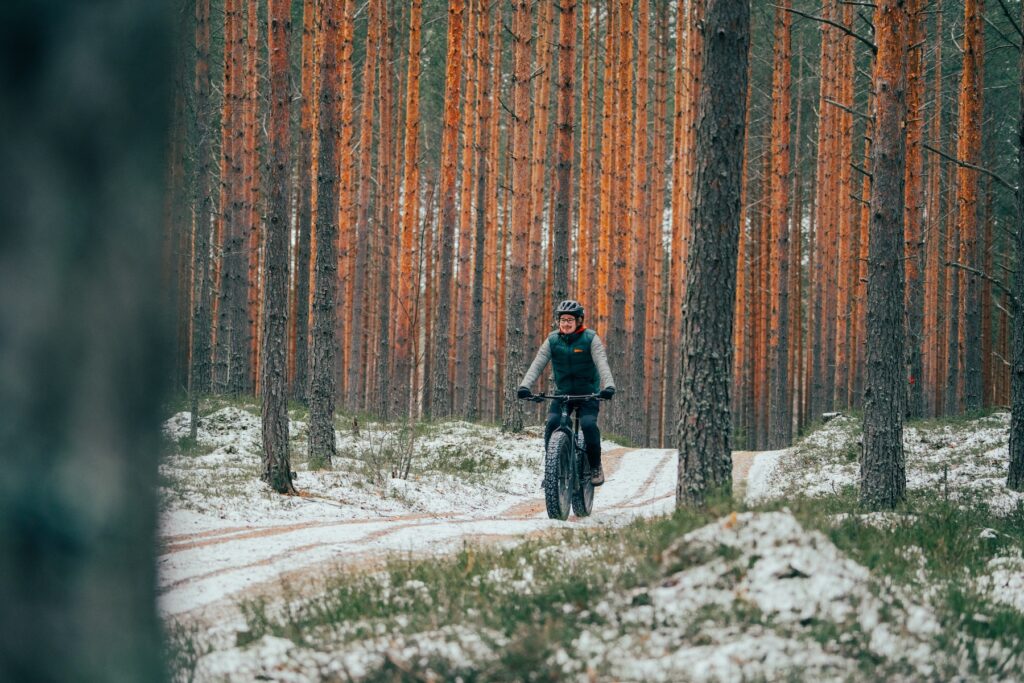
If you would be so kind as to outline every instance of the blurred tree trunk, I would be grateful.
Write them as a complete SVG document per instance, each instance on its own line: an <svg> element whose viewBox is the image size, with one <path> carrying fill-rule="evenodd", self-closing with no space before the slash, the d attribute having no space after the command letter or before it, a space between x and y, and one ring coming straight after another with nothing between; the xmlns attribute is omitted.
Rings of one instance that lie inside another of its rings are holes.
<svg viewBox="0 0 1024 683"><path fill-rule="evenodd" d="M864 432L861 465L861 503L870 508L892 508L905 499L906 477L902 438L904 397L904 326L905 320L902 250L904 206L906 79L909 33L907 8L903 0L880 0L875 13L876 40L878 47L873 77L874 107L874 136L872 151L871 221L869 243L866 361L867 371L863 422Z"/></svg>
<svg viewBox="0 0 1024 683"><path fill-rule="evenodd" d="M160 626L156 608L157 467L161 445L160 424L172 335L160 312L160 234L171 99L174 10L169 2L107 3L51 2L44 10L34 3L0 4L0 36L6 48L0 61L5 84L0 111L11 132L0 139L0 162L6 173L0 189L0 277L5 295L0 300L0 356L3 360L0 401L5 423L0 435L5 473L0 485L0 679L8 681L98 680L124 682L163 680ZM27 57L16 45L31 45L32 59Z"/></svg>
<svg viewBox="0 0 1024 683"><path fill-rule="evenodd" d="M710 494L731 489L730 408L731 369L733 356L732 335L739 222L741 168L745 135L746 81L750 39L750 9L748 3L725 0L708 0L698 29L706 35L702 51L702 76L696 110L695 190L692 216L693 240L688 257L685 309L673 312L683 317L680 412L676 435L679 458L676 507L703 505Z"/></svg>

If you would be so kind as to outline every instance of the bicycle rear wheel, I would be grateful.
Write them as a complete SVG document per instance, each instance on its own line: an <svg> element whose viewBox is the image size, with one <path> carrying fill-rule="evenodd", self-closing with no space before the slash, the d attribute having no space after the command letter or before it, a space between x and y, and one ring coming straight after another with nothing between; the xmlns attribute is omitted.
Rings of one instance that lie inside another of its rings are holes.
<svg viewBox="0 0 1024 683"><path fill-rule="evenodd" d="M554 431L549 440L545 460L544 490L546 507L549 518L564 520L568 517L570 510L571 459L573 454L573 447L569 437L562 431Z"/></svg>

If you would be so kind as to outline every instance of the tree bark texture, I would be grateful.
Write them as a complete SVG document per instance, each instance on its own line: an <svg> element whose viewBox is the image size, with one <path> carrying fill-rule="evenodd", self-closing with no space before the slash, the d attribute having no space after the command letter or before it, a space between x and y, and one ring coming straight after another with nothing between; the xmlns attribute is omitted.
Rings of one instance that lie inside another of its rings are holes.
<svg viewBox="0 0 1024 683"><path fill-rule="evenodd" d="M451 0L448 4L448 43L446 65L443 134L441 145L440 218L441 241L438 319L434 331L435 344L433 351L433 369L432 416L445 418L451 414L451 388L448 375L449 359L454 349L451 338L451 298L454 252L454 243L457 220L456 205L456 169L458 158L458 127L460 111L463 37L465 0Z"/></svg>
<svg viewBox="0 0 1024 683"><path fill-rule="evenodd" d="M772 257L771 262L771 322L769 338L769 355L771 359L769 431L768 448L773 449L784 448L790 444L792 416L787 394L789 366L788 359L789 336L790 236L790 159L791 63L792 57L790 0L783 0L783 4L776 9L774 45L771 157L772 170L770 184ZM800 264L794 263L792 268L798 268Z"/></svg>
<svg viewBox="0 0 1024 683"><path fill-rule="evenodd" d="M982 84L984 47L983 0L965 0L963 68L961 74L957 158L977 166L980 161L982 113ZM968 411L981 409L981 363L980 278L973 272L961 270L958 274L961 290L961 321L960 336L964 364L961 374L963 385L963 408ZM980 269L978 242L978 171L959 166L957 191L958 225L960 236L959 262L975 270Z"/></svg>
<svg viewBox="0 0 1024 683"><path fill-rule="evenodd" d="M869 241L867 330L867 380L865 392L863 452L861 463L861 503L870 508L893 508L906 497L906 474L902 440L905 387L903 368L904 333L902 221L904 214L904 193L907 41L909 17L905 0L880 0L875 15L876 36L878 51L874 75L875 123L872 159L871 223Z"/></svg>
<svg viewBox="0 0 1024 683"><path fill-rule="evenodd" d="M343 14L348 11L348 0L341 2L320 0L319 11L324 33L324 51L321 63L321 99L319 127L319 159L315 269L313 279L312 336L309 368L310 382L308 446L309 458L315 462L322 461L329 465L335 451L334 431L336 340L335 333L338 260L336 254L339 215L338 208L339 193L337 156L338 128L341 112L340 60L346 52L343 46Z"/></svg>
<svg viewBox="0 0 1024 683"><path fill-rule="evenodd" d="M558 99L556 145L557 163L555 176L554 199L555 208L553 229L554 233L553 271L552 276L552 297L546 304L552 309L555 302L570 298L569 273L570 231L572 212L573 109L574 77L575 73L576 5L575 0L560 0L559 9L558 74Z"/></svg>
<svg viewBox="0 0 1024 683"><path fill-rule="evenodd" d="M315 44L320 33L317 12L317 0L303 0L303 38L301 54L301 98L299 131L298 205L295 246L295 290L292 309L293 367L291 395L302 402L308 397L308 370L311 244L315 206L315 181L316 159L314 140L317 124L318 94L314 86L320 69L315 66Z"/></svg>
<svg viewBox="0 0 1024 683"><path fill-rule="evenodd" d="M1016 491L1024 491L1024 313L1019 303L1024 300L1024 278L1018 276L1014 278L1013 290L1016 304L1014 310L1012 338L1011 379L1011 419L1009 439L1009 453L1010 461L1008 470L1007 487ZM1018 270L1024 262L1024 230L1020 230L1019 226L1024 225L1024 51L1019 61L1021 70L1019 98L1022 106L1017 125L1018 167L1016 205L1018 229L1015 233L1014 242Z"/></svg>
<svg viewBox="0 0 1024 683"><path fill-rule="evenodd" d="M679 461L676 507L702 505L711 492L731 489L730 408L733 309L735 289L742 151L745 139L746 80L750 29L750 9L748 3L729 0L709 0L699 30L703 32L702 79L697 108L695 195L692 215L693 241L689 251L682 335L680 413L676 433Z"/></svg>
<svg viewBox="0 0 1024 683"><path fill-rule="evenodd" d="M924 379L922 355L924 296L924 254L923 217L924 188L923 175L924 166L922 149L924 125L923 99L925 83L923 69L923 33L922 0L911 0L908 5L911 34L909 40L913 47L908 57L907 154L905 198L904 254L906 266L907 354L907 415L910 419L924 417Z"/></svg>
<svg viewBox="0 0 1024 683"><path fill-rule="evenodd" d="M515 398L516 384L525 373L527 360L526 305L524 294L528 254L527 243L530 215L530 159L529 155L530 135L530 14L531 2L527 0L515 0L512 36L513 43L512 112L512 141L509 156L511 160L512 212L506 230L511 233L511 249L507 276L516 285L507 288L504 371L505 375L503 429L516 432L522 430L523 414L521 403Z"/></svg>
<svg viewBox="0 0 1024 683"><path fill-rule="evenodd" d="M267 175L270 191L267 228L263 301L264 310L260 365L261 375L263 462L262 478L278 493L295 493L292 481L288 437L286 332L288 316L287 310L289 215L288 176L290 165L288 66L288 49L290 34L291 0L269 0L268 13L269 28L268 35L271 104L269 133L270 159Z"/></svg>
<svg viewBox="0 0 1024 683"><path fill-rule="evenodd" d="M211 127L209 123L211 94L210 59L210 0L197 0L196 5L196 27L195 31L196 51L195 73L196 121L196 177L194 209L192 312L189 387L191 420L190 435L193 440L197 438L199 394L211 391L211 357L212 293L213 289L212 272L211 240L213 207L210 195L212 170Z"/></svg>

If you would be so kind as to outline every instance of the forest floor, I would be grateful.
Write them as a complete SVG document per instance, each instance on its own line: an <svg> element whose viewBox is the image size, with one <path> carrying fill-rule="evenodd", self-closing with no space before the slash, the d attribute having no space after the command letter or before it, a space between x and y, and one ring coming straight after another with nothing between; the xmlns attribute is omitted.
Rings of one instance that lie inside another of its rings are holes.
<svg viewBox="0 0 1024 683"><path fill-rule="evenodd" d="M170 452L162 464L159 603L171 635L171 663L178 680L421 680L426 679L741 680L789 677L837 680L886 674L910 680L1018 678L1024 668L1020 634L1024 632L1024 515L1017 494L1005 490L1006 418L1000 414L972 420L912 424L905 435L911 503L898 513L863 513L856 507L856 453L860 421L842 417L816 429L785 452L733 453L735 496L696 513L672 512L676 475L675 451L605 446L607 483L599 489L590 519L547 520L541 499L540 429L509 437L493 427L458 422L406 425L338 422L339 455L328 470L310 472L305 461L303 412L292 411L293 457L300 497L277 497L258 481L260 425L255 406L210 404L195 443L187 439L187 413L178 413L164 424Z"/></svg>

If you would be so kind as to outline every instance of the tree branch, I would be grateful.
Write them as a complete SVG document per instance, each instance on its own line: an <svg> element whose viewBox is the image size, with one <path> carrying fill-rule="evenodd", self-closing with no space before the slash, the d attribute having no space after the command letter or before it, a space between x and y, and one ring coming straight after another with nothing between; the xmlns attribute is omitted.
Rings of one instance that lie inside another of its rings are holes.
<svg viewBox="0 0 1024 683"><path fill-rule="evenodd" d="M1016 192L1018 188L991 170L963 161L925 143L924 142L923 147L928 150L962 167L972 169L991 177L1012 192Z"/></svg>
<svg viewBox="0 0 1024 683"><path fill-rule="evenodd" d="M1019 24L1013 16L1006 5L1005 0L998 0L1004 14L1010 22L1018 34L1024 39L1024 32Z"/></svg>
<svg viewBox="0 0 1024 683"><path fill-rule="evenodd" d="M949 267L958 268L976 275L989 282L998 288L1007 295L1009 300L1015 309L1019 308L1016 297L1010 289L1000 281L984 272L957 262L946 261L945 265Z"/></svg>
<svg viewBox="0 0 1024 683"><path fill-rule="evenodd" d="M824 101L838 108L851 114L862 118L866 120L872 120L871 116L862 112L855 110L829 98L825 97Z"/></svg>
<svg viewBox="0 0 1024 683"><path fill-rule="evenodd" d="M833 26L848 35L862 42L870 48L873 54L877 53L877 46L869 39L857 33L850 28L842 24L826 18L809 14L792 8L787 8L776 5L769 5L777 9L781 9L799 16Z"/></svg>

